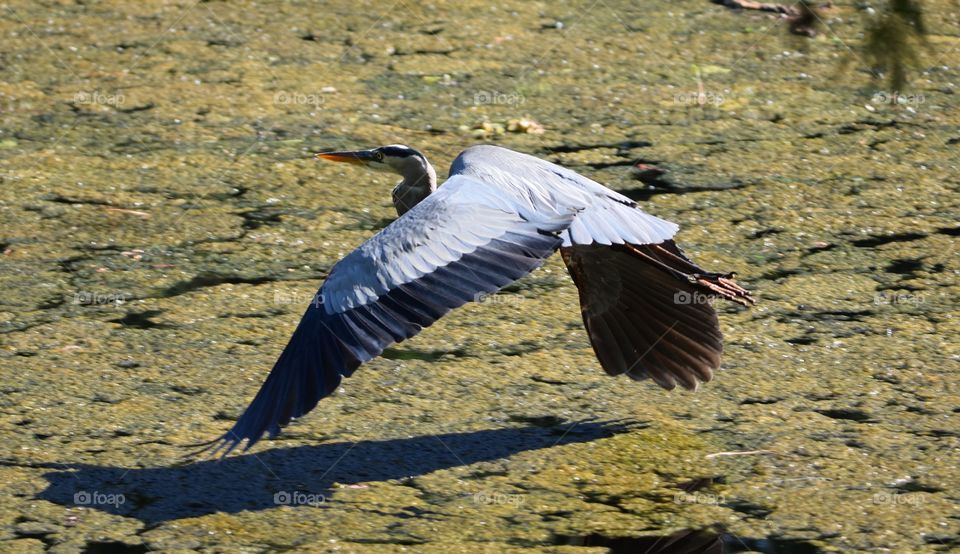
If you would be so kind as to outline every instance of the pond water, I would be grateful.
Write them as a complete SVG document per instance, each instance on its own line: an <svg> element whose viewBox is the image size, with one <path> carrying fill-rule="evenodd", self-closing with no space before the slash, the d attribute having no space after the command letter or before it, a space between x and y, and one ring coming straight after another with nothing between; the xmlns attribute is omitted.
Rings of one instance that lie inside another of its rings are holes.
<svg viewBox="0 0 960 554"><path fill-rule="evenodd" d="M706 1L602 2L325 2L12 2L0 22L0 387L0 550L70 552L173 551L716 552L945 551L960 545L957 504L960 361L957 275L960 16L955 2L925 1L928 43L902 91L873 76L862 49L864 13L845 3L826 11L818 38L796 38L774 14L730 10ZM362 368L333 395L277 438L222 462L184 460L185 446L220 435L246 407L332 264L394 218L390 176L314 161L315 151L406 143L424 151L443 175L458 151L487 141L556 161L642 201L647 211L681 224L678 241L703 267L736 273L759 299L753 309L718 304L726 345L723 367L714 381L691 394L603 375L582 328L574 287L558 258L489 301L467 306Z"/></svg>

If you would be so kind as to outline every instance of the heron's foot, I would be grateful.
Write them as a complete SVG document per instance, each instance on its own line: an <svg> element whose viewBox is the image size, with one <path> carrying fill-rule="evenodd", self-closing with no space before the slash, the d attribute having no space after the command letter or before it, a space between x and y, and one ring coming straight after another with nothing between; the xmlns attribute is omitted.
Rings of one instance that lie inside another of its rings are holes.
<svg viewBox="0 0 960 554"><path fill-rule="evenodd" d="M745 289L732 280L735 278L735 273L720 273L708 272L706 273L695 273L689 275L690 282L701 288L705 288L711 296L723 298L745 306L749 306L755 304L755 300L752 296L749 291Z"/></svg>

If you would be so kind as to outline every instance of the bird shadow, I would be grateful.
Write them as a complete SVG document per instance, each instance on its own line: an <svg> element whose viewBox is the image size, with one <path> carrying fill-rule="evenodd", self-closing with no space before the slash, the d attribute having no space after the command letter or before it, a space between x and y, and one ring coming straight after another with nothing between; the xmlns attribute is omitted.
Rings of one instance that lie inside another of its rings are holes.
<svg viewBox="0 0 960 554"><path fill-rule="evenodd" d="M30 467L52 467L58 470L43 474L49 485L35 497L69 507L84 507L135 518L149 525L220 512L232 513L270 509L281 505L318 504L327 502L335 492L334 486L359 486L363 483L420 476L434 471L505 458L517 453L574 443L583 443L625 432L633 425L620 422L582 421L546 426L530 426L357 442L334 442L316 445L279 448L217 460L201 460L180 465L141 468L101 466L89 464L39 464Z"/></svg>

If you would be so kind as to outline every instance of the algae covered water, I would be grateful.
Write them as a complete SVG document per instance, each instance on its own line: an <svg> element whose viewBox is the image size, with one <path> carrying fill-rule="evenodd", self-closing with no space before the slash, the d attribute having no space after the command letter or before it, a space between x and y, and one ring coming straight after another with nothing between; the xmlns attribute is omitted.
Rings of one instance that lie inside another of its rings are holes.
<svg viewBox="0 0 960 554"><path fill-rule="evenodd" d="M0 17L0 399L0 550L15 552L179 551L672 552L950 551L960 543L957 503L960 362L957 276L960 14L954 2L923 1L927 39L899 89L874 75L863 32L872 12L844 2L824 11L817 38L793 37L775 14L730 10L707 1L603 2L278 3L228 2L11 2ZM718 303L726 345L723 367L714 381L692 394L603 375L582 328L575 289L559 258L498 294L468 306L368 364L307 416L245 454L220 462L183 459L184 445L211 439L227 429L252 398L332 264L395 217L389 196L396 178L314 161L314 152L404 143L424 151L441 173L464 147L485 141L558 162L639 200L647 211L680 224L679 244L707 269L734 270L759 300L751 310Z"/></svg>

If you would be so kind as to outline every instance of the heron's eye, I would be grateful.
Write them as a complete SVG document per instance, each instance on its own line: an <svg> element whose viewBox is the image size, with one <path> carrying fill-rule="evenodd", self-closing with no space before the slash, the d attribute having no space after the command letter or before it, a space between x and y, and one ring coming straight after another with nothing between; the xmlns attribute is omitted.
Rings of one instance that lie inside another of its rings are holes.
<svg viewBox="0 0 960 554"><path fill-rule="evenodd" d="M384 156L382 152L376 152L375 157L376 161L379 162L383 162L384 158Z"/></svg>

